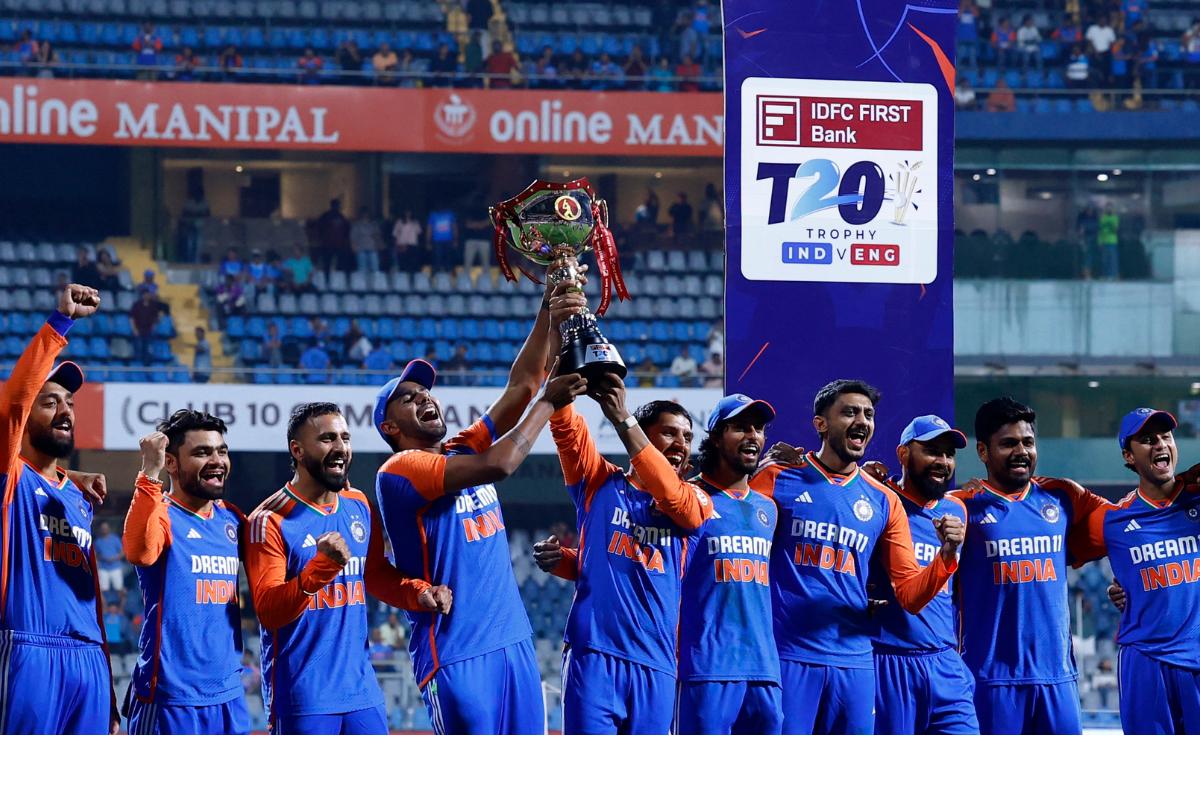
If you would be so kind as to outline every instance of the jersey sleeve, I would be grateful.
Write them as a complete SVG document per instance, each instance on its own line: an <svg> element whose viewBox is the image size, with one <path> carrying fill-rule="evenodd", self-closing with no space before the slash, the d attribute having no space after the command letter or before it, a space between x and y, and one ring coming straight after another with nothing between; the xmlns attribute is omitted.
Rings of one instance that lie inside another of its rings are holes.
<svg viewBox="0 0 1200 800"><path fill-rule="evenodd" d="M595 493L618 468L601 456L582 416L575 411L573 404L569 404L552 415L550 422L551 433L557 449L565 483L575 491L581 490L585 512L589 508Z"/></svg>
<svg viewBox="0 0 1200 800"><path fill-rule="evenodd" d="M418 450L410 450L392 456L380 469L377 480L377 495L381 501L418 508L444 495L444 487L447 456Z"/></svg>
<svg viewBox="0 0 1200 800"><path fill-rule="evenodd" d="M774 464L763 469L756 473L750 480L749 485L751 489L769 498L774 499L775 484L779 475L788 466L781 464Z"/></svg>
<svg viewBox="0 0 1200 800"><path fill-rule="evenodd" d="M12 474L17 464L24 429L36 398L58 355L67 344L66 335L73 323L72 319L55 310L34 336L17 361L0 391L0 469L3 475ZM12 489L11 483L6 489L6 497Z"/></svg>
<svg viewBox="0 0 1200 800"><path fill-rule="evenodd" d="M156 563L163 552L171 543L170 523L168 509L163 497L162 484L139 473L136 479L133 498L126 517L122 538L122 546L126 560L137 566L147 567Z"/></svg>
<svg viewBox="0 0 1200 800"><path fill-rule="evenodd" d="M458 453L483 453L493 444L496 438L496 432L494 424L487 414L447 441L445 448L447 452Z"/></svg>
<svg viewBox="0 0 1200 800"><path fill-rule="evenodd" d="M631 464L636 475L664 513L675 523L688 531L698 529L712 514L713 508L711 499L701 487L682 481L665 456L652 445L647 445L633 457Z"/></svg>
<svg viewBox="0 0 1200 800"><path fill-rule="evenodd" d="M245 557L245 565L256 613L262 625L269 629L278 629L298 619L307 606L308 598L336 577L342 571L342 566L325 554L318 552L294 578L287 578L287 556L277 518L269 512L261 511L252 515Z"/></svg>
<svg viewBox="0 0 1200 800"><path fill-rule="evenodd" d="M379 515L373 507L370 512L371 518L371 529L365 573L366 590L371 595L394 607L409 611L423 611L418 602L418 596L431 586L428 582L407 576L388 561L384 551L384 534Z"/></svg>
<svg viewBox="0 0 1200 800"><path fill-rule="evenodd" d="M916 614L930 602L945 585L949 578L957 569L957 560L949 564L939 554L926 567L921 568L914 555L910 526L899 497L890 491L884 491L888 508L888 515L883 534L879 543L881 562L889 575L895 595L900 605L908 612Z"/></svg>
<svg viewBox="0 0 1200 800"><path fill-rule="evenodd" d="M1077 567L1107 555L1103 532L1104 519L1108 509L1114 507L1108 500L1086 489L1075 481L1056 478L1035 478L1036 482L1044 489L1054 492L1065 499L1070 509L1070 522L1066 539L1068 560L1072 565Z"/></svg>
<svg viewBox="0 0 1200 800"><path fill-rule="evenodd" d="M562 548L560 561L550 573L555 576L570 581L577 581L579 575L578 550L574 548Z"/></svg>

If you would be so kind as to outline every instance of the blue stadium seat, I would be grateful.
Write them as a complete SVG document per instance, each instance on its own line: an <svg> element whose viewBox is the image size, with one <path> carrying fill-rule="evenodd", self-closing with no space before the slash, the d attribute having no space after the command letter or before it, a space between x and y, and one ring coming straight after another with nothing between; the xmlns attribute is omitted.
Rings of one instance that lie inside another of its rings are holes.
<svg viewBox="0 0 1200 800"><path fill-rule="evenodd" d="M482 337L491 341L495 341L503 338L503 327L499 321L493 318L488 318L483 321Z"/></svg>
<svg viewBox="0 0 1200 800"><path fill-rule="evenodd" d="M458 340L461 335L459 331L459 325L457 320L453 319L444 319L441 324L441 337L451 340Z"/></svg>
<svg viewBox="0 0 1200 800"><path fill-rule="evenodd" d="M678 376L668 373L661 373L656 376L655 381L656 385L663 388L676 388L680 386L680 380Z"/></svg>
<svg viewBox="0 0 1200 800"><path fill-rule="evenodd" d="M690 341L692 337L692 333L689 323L682 321L677 321L672 324L672 334L671 339L677 342L683 342Z"/></svg>
<svg viewBox="0 0 1200 800"><path fill-rule="evenodd" d="M243 318L234 316L229 318L226 323L226 333L229 338L234 339L238 339L243 338L246 334L246 324Z"/></svg>
<svg viewBox="0 0 1200 800"><path fill-rule="evenodd" d="M281 327L281 331L286 331L285 335L291 336L302 339L308 339L313 337L314 333L311 322L307 318L301 317L292 317L290 323L285 327Z"/></svg>
<svg viewBox="0 0 1200 800"><path fill-rule="evenodd" d="M429 318L424 318L419 321L417 327L418 335L423 338L430 339L437 339L439 335L437 330L437 326L434 320Z"/></svg>
<svg viewBox="0 0 1200 800"><path fill-rule="evenodd" d="M1089 98L1077 98L1074 103L1074 113L1091 113L1095 110Z"/></svg>
<svg viewBox="0 0 1200 800"><path fill-rule="evenodd" d="M1200 111L1200 103L1193 99L1189 98L1182 99L1180 106L1180 110L1184 112L1193 113Z"/></svg>
<svg viewBox="0 0 1200 800"><path fill-rule="evenodd" d="M1068 114L1072 113L1072 104L1070 99L1066 98L1056 98L1054 102L1055 113Z"/></svg>

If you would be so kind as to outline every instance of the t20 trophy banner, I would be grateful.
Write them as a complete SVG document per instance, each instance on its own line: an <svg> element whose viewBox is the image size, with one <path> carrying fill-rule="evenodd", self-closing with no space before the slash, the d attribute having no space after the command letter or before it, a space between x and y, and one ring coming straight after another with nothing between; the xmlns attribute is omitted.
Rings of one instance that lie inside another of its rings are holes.
<svg viewBox="0 0 1200 800"><path fill-rule="evenodd" d="M958 4L953 0L851 0L833 3L798 0L724 0L723 6L726 122L726 389L768 399L780 410L771 436L814 447L811 398L822 385L837 378L860 378L880 387L882 394L870 456L890 462L899 433L911 418L925 413L953 418L953 322L952 313L954 36Z"/></svg>
<svg viewBox="0 0 1200 800"><path fill-rule="evenodd" d="M547 269L546 281L552 284L570 283L579 288L579 275L570 264L571 259L593 249L601 282L601 302L594 316L589 310L572 316L559 327L563 346L560 356L560 373L578 372L591 380L608 371L625 377L626 367L617 350L601 333L596 318L606 313L614 292L621 301L629 298L621 273L613 235L609 229L606 202L597 198L589 180L582 178L566 183L535 181L519 194L490 208L489 215L494 226L494 248L501 271L510 282L518 280L508 259L507 246L511 247L531 262ZM536 284L544 282L519 261L518 269Z"/></svg>

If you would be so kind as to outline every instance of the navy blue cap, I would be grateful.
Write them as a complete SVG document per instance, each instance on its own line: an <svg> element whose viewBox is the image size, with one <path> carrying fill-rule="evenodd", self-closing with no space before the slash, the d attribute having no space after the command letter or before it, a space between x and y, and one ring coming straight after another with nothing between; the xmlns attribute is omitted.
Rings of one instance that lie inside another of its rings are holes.
<svg viewBox="0 0 1200 800"><path fill-rule="evenodd" d="M706 431L710 432L720 423L736 416L751 408L756 406L762 409L766 416L765 422L769 423L777 416L774 409L767 401L755 400L744 394L733 394L722 398L709 416L706 427Z"/></svg>
<svg viewBox="0 0 1200 800"><path fill-rule="evenodd" d="M400 384L409 381L417 383L427 389L432 389L436 381L436 371L432 364L422 359L413 359L405 367L400 375L388 381L377 394L373 415L373 422L375 427L386 440L386 436L382 431L381 426L386 417L386 408Z"/></svg>
<svg viewBox="0 0 1200 800"><path fill-rule="evenodd" d="M1142 407L1129 412L1123 419L1120 426L1118 436L1118 444L1124 450L1126 446L1126 441L1131 437L1136 435L1152 420L1156 419L1167 423L1169 431L1177 428L1177 421L1173 415L1165 411Z"/></svg>
<svg viewBox="0 0 1200 800"><path fill-rule="evenodd" d="M907 425L901 435L899 444L903 446L914 440L926 442L948 433L954 434L956 449L966 448L968 443L965 435L960 431L953 428L941 418L935 415L923 415L915 418Z"/></svg>
<svg viewBox="0 0 1200 800"><path fill-rule="evenodd" d="M59 384L73 394L79 390L84 382L84 374L81 368L75 363L71 361L63 361L52 370L46 379L47 383L51 381Z"/></svg>

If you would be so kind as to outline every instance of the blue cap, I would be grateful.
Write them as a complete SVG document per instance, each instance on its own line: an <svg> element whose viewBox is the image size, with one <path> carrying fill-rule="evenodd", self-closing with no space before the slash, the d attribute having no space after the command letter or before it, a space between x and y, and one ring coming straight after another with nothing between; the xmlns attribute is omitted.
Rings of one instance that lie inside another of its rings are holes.
<svg viewBox="0 0 1200 800"><path fill-rule="evenodd" d="M966 436L960 431L951 427L946 421L935 415L923 415L915 418L908 424L902 433L899 444L903 446L914 440L926 442L948 433L954 434L956 450L966 448L968 443Z"/></svg>
<svg viewBox="0 0 1200 800"><path fill-rule="evenodd" d="M732 418L756 406L761 408L766 416L765 422L769 423L775 418L776 412L768 402L760 400L755 400L744 394L733 394L722 398L709 416L706 427L706 431L711 432L719 423Z"/></svg>
<svg viewBox="0 0 1200 800"><path fill-rule="evenodd" d="M1129 412L1123 419L1120 426L1118 436L1118 444L1124 450L1126 446L1126 442L1129 438L1138 434L1151 420L1156 419L1165 422L1168 426L1168 431L1177 428L1177 422L1173 415L1165 411L1142 407Z"/></svg>
<svg viewBox="0 0 1200 800"><path fill-rule="evenodd" d="M382 431L381 426L386 417L386 408L401 383L408 382L414 382L428 389L432 389L436 380L436 370L430 363L421 359L413 359L405 367L400 375L388 381L377 394L373 415L373 422L377 430L386 441L387 437Z"/></svg>
<svg viewBox="0 0 1200 800"><path fill-rule="evenodd" d="M84 374L81 368L75 363L71 361L63 361L53 369L47 377L45 381L58 383L74 395L84 383Z"/></svg>

